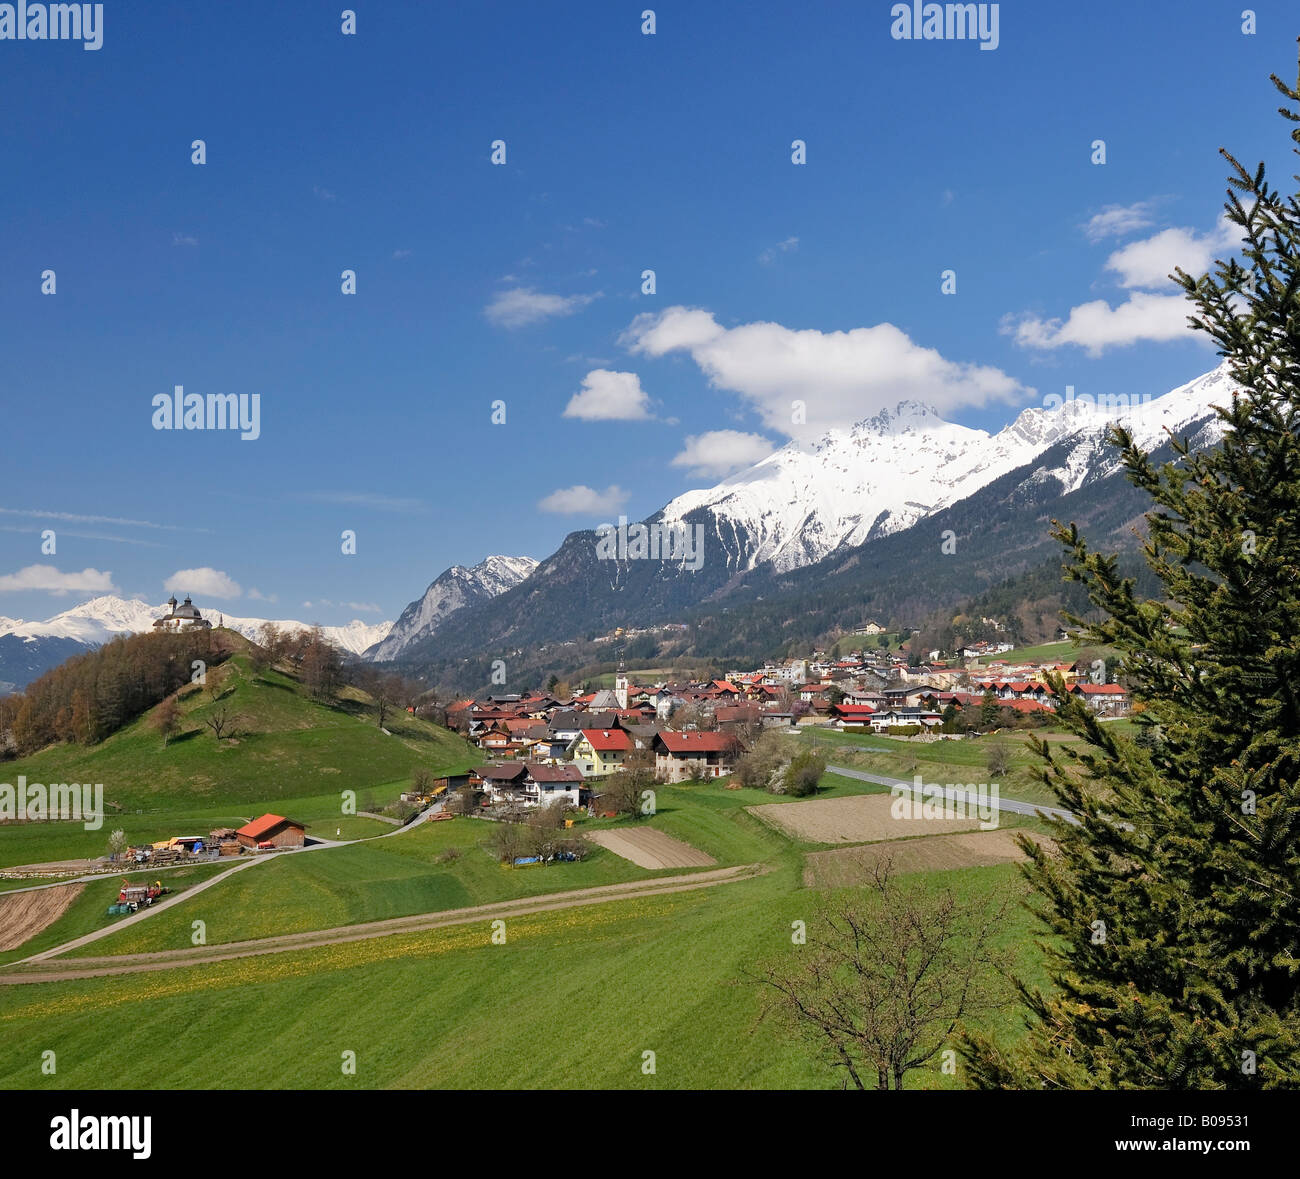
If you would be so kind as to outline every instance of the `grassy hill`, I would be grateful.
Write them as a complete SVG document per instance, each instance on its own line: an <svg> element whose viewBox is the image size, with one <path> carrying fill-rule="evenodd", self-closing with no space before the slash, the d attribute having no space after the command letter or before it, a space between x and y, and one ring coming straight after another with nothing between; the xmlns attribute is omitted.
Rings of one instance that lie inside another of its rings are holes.
<svg viewBox="0 0 1300 1179"><path fill-rule="evenodd" d="M0 827L0 866L103 854L110 829L121 826L133 841L185 833L204 833L213 827L274 810L334 832L342 821L341 791L355 790L358 810L391 802L421 766L438 775L463 771L478 759L478 751L457 735L402 710L388 715L384 732L377 726L374 702L362 691L346 686L332 704L313 699L293 677L277 669L256 673L247 654L237 654L208 674L217 693L192 684L179 692L180 731L165 744L153 727L155 708L95 746L60 744L0 766L0 781L103 783L106 815L102 831L85 833L80 823L45 823ZM231 735L218 741L204 721L220 708L235 718ZM360 828L367 820L348 819L350 837L372 833Z"/></svg>

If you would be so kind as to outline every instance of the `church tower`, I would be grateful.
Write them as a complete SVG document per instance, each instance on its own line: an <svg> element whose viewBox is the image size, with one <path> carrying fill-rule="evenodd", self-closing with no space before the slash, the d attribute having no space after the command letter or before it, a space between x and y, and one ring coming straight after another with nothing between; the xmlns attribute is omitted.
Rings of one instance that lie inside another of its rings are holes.
<svg viewBox="0 0 1300 1179"><path fill-rule="evenodd" d="M615 693L619 709L624 710L628 709L628 680L622 658L620 658L615 684Z"/></svg>

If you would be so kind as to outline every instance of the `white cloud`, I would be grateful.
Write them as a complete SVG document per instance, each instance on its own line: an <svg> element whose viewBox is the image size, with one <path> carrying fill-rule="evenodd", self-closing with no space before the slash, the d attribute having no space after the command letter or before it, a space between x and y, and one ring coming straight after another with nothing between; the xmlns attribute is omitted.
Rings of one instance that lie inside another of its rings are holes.
<svg viewBox="0 0 1300 1179"><path fill-rule="evenodd" d="M774 446L768 439L760 435L727 429L723 429L687 437L682 451L671 460L671 465L689 468L689 474L720 478L736 470L753 465L773 452Z"/></svg>
<svg viewBox="0 0 1300 1179"><path fill-rule="evenodd" d="M184 234L177 232L173 232L173 245L178 246L197 246L199 243L197 237L189 234Z"/></svg>
<svg viewBox="0 0 1300 1179"><path fill-rule="evenodd" d="M595 369L584 377L581 390L571 398L563 413L564 417L591 421L600 420L644 420L652 417L650 399L641 386L637 373Z"/></svg>
<svg viewBox="0 0 1300 1179"><path fill-rule="evenodd" d="M1099 241L1109 237L1120 237L1153 224L1152 217L1154 202L1142 201L1127 205L1108 205L1090 218L1084 227L1085 234L1090 241Z"/></svg>
<svg viewBox="0 0 1300 1179"><path fill-rule="evenodd" d="M278 603L278 595L274 594L264 594L255 587L249 589L247 596L250 600L264 601L270 603Z"/></svg>
<svg viewBox="0 0 1300 1179"><path fill-rule="evenodd" d="M796 236L792 236L772 247L767 247L760 252L758 259L760 263L766 265L774 261L778 254L797 251L800 239Z"/></svg>
<svg viewBox="0 0 1300 1179"><path fill-rule="evenodd" d="M60 520L78 523L105 524L142 527L154 529L179 530L180 526L133 519L33 509L16 509L0 507L0 514Z"/></svg>
<svg viewBox="0 0 1300 1179"><path fill-rule="evenodd" d="M570 315L591 303L599 296L595 295L582 295L564 296L538 292L530 288L516 287L496 294L485 310L485 316L494 324L508 328L522 327L550 318Z"/></svg>
<svg viewBox="0 0 1300 1179"><path fill-rule="evenodd" d="M1122 247L1108 258L1106 268L1118 274L1120 285L1126 288L1158 289L1172 287L1169 276L1177 266L1195 276L1206 273L1217 256L1232 253L1240 244L1240 230L1222 217L1213 231L1203 236L1188 228L1170 228Z"/></svg>
<svg viewBox="0 0 1300 1179"><path fill-rule="evenodd" d="M421 500L415 498L391 496L379 493L342 491L318 491L304 493L294 497L313 502L359 507L376 510L401 513L427 510L428 505Z"/></svg>
<svg viewBox="0 0 1300 1179"><path fill-rule="evenodd" d="M556 490L538 502L539 510L559 514L570 514L612 515L622 509L629 497L628 493L616 485L612 485L600 491L584 485L576 485L572 487Z"/></svg>
<svg viewBox="0 0 1300 1179"><path fill-rule="evenodd" d="M1046 318L1030 313L1004 316L999 330L1025 349L1049 350L1067 346L1081 347L1094 357L1109 349L1146 341L1159 343L1191 338L1207 344L1208 338L1191 330L1188 320L1194 308L1170 276L1177 266L1196 277L1208 271L1215 259L1233 254L1240 245L1240 231L1221 217L1211 231L1202 235L1189 228L1170 228L1123 246L1109 256L1105 268L1118 276L1118 284L1130 293L1125 301L1112 307L1104 298L1072 307L1067 316Z"/></svg>
<svg viewBox="0 0 1300 1179"><path fill-rule="evenodd" d="M889 322L849 331L796 330L765 321L726 329L707 311L675 305L660 314L643 314L635 319L621 339L633 352L656 357L686 351L716 387L737 392L756 410L765 426L791 437L798 431L819 433L830 427L850 425L904 400L915 399L931 405L941 412L963 406L1015 400L1033 392L997 368L949 361L932 349L922 347ZM796 399L805 402L807 427L792 425L792 404Z"/></svg>
<svg viewBox="0 0 1300 1179"><path fill-rule="evenodd" d="M225 573L209 567L200 567L192 569L179 570L164 582L164 589L172 593L196 594L206 598L233 599L242 596L242 587Z"/></svg>
<svg viewBox="0 0 1300 1179"><path fill-rule="evenodd" d="M15 573L0 576L0 592L20 592L39 591L61 594L73 592L112 593L118 589L113 582L111 572L87 568L79 572L61 572L53 565L30 565Z"/></svg>
<svg viewBox="0 0 1300 1179"><path fill-rule="evenodd" d="M1004 318L1000 331L1011 336L1020 347L1049 350L1069 345L1082 347L1092 356L1100 355L1106 348L1130 345L1140 341L1164 342L1191 336L1188 317L1191 306L1182 294L1163 295L1140 291L1132 293L1127 301L1112 308L1105 300L1097 300L1072 308L1067 319L1043 319L1030 315Z"/></svg>

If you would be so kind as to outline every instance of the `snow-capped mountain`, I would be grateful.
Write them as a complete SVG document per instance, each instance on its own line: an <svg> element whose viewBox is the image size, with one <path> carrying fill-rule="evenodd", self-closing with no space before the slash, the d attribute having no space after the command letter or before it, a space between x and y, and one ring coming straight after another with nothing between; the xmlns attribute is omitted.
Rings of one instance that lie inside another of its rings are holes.
<svg viewBox="0 0 1300 1179"><path fill-rule="evenodd" d="M466 606L493 598L519 584L532 574L539 562L531 558L493 555L471 568L456 565L446 570L429 585L422 597L410 603L382 640L366 653L366 658L377 661L388 661L398 657L415 642L433 634L444 625L449 617Z"/></svg>
<svg viewBox="0 0 1300 1179"><path fill-rule="evenodd" d="M168 613L168 607L106 595L86 601L44 621L25 622L13 619L0 619L0 639L9 655L0 671L23 673L17 677L8 674L4 677L10 684L31 682L32 672L39 674L76 652L75 643L88 648L103 644L119 634L135 634L151 632L154 621ZM383 639L391 628L392 622L372 623L355 620L346 625L321 627L327 640L356 655ZM203 607L203 616L214 625L221 623L253 640L267 620L233 616ZM282 631L295 632L310 629L310 624L294 620L272 620ZM14 654L23 649L14 646L19 640L24 647L21 668L10 668Z"/></svg>
<svg viewBox="0 0 1300 1179"><path fill-rule="evenodd" d="M140 601L105 595L87 601L43 621L25 621L7 618L0 619L0 694L20 689L66 659L107 642L117 635L151 632L154 621L168 612L167 605L152 606ZM393 624L353 621L345 626L321 627L326 638L343 649L357 655L384 638ZM267 620L223 615L221 611L202 608L203 616L217 626L219 622L253 640ZM309 629L309 624L295 620L272 620L283 631L294 632Z"/></svg>
<svg viewBox="0 0 1300 1179"><path fill-rule="evenodd" d="M687 492L668 503L661 512L664 522L681 522L688 513L704 508L713 514L713 531L730 568L743 571L768 562L781 571L812 563L838 549L899 531L971 494L1071 436L1079 439L1065 466L1049 472L1061 481L1064 491L1074 490L1086 476L1100 477L1118 468L1118 457L1103 441L1109 421L1123 422L1147 449L1161 444L1166 428L1175 432L1212 414L1212 405L1227 404L1233 385L1224 365L1162 396L1128 404L1098 406L1082 397L1048 408L1030 407L997 434L945 422L933 408L910 400L844 430L831 430L811 445L790 442L754 466L728 477L714 487Z"/></svg>

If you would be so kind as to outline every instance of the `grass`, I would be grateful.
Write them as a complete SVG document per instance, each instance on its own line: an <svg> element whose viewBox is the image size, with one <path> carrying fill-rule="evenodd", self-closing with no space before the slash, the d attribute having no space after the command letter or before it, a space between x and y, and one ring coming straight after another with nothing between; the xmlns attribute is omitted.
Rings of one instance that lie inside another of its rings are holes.
<svg viewBox="0 0 1300 1179"><path fill-rule="evenodd" d="M995 661L1012 665L1029 661L1049 661L1074 663L1079 657L1079 653L1085 649L1085 645L1076 644L1072 639L1023 647L1014 648L1009 651L978 657L977 662L984 666ZM1110 658L1107 649L1087 647L1100 653L1099 657Z"/></svg>
<svg viewBox="0 0 1300 1179"><path fill-rule="evenodd" d="M192 920L205 920L209 945L444 910L636 879L653 875L598 846L584 862L515 869L503 867L481 845L493 833L490 823L481 820L459 819L450 822L426 824L386 840L281 857L240 873L206 891L193 905L180 906L82 949L80 955L119 954L188 947ZM460 857L443 861L440 857L451 847L460 850Z"/></svg>
<svg viewBox="0 0 1300 1179"><path fill-rule="evenodd" d="M765 876L703 890L509 919L505 945L491 945L488 922L145 976L0 989L0 1088L256 1088L832 1088L840 1079L807 1045L761 1015L764 994L748 975L759 963L791 953L791 922L812 918L815 896L800 887L793 863ZM1039 974L1025 913L1016 912L1001 935L1021 971L1033 979ZM1015 875L1001 867L948 873L945 881L962 895L975 895ZM908 1078L916 1088L957 1087L961 1079L941 1075L936 1065ZM996 1034L1015 1035L1019 1018L1011 1010L984 1025ZM40 1073L41 1051L57 1052L58 1074ZM356 1075L342 1073L343 1053L356 1052ZM654 1073L643 1072L644 1053L654 1052Z"/></svg>
<svg viewBox="0 0 1300 1179"><path fill-rule="evenodd" d="M191 865L164 873L133 872L110 876L86 884L82 892L59 918L34 937L15 949L0 953L0 965L22 959L121 921L123 916L110 916L106 910L117 898L123 878L134 884L144 884L159 880L174 892L179 893L224 869L232 866L230 860L209 865Z"/></svg>
<svg viewBox="0 0 1300 1179"><path fill-rule="evenodd" d="M478 751L454 733L401 711L387 719L388 737L376 725L370 699L353 688L343 689L335 706L312 700L291 677L274 670L255 675L246 655L236 655L211 673L222 694L217 702L195 684L181 692L182 730L166 747L150 726L151 712L94 747L60 745L3 765L3 781L103 783L106 813L102 830L88 833L75 821L0 826L0 866L103 856L109 831L121 826L132 841L156 840L179 834L204 834L214 826L235 825L271 810L317 826L308 833L331 838L340 824L342 791L354 791L357 811L374 809L395 800L421 766L439 775L461 772L482 759ZM236 737L218 742L202 722L218 706L250 719L238 724ZM344 838L378 834L389 826L371 819L348 819Z"/></svg>
<svg viewBox="0 0 1300 1179"><path fill-rule="evenodd" d="M205 836L217 827L239 827L272 807L252 807L239 811L224 809L199 810L183 806L174 809L162 808L152 811L107 816L101 830L88 832L77 822L31 823L0 827L0 867L75 859L93 859L106 854L110 829L121 828L132 846L185 834ZM342 799L339 793L275 800L274 810L304 823L310 836L333 840L341 828L341 839L360 839L384 834L395 829L391 824L361 816L341 814ZM407 783L393 782L370 789L380 806L395 801Z"/></svg>
<svg viewBox="0 0 1300 1179"><path fill-rule="evenodd" d="M332 706L309 698L294 679L275 670L255 675L246 656L237 655L212 672L223 692L216 702L195 684L181 692L182 729L166 746L150 726L152 710L96 746L59 745L5 765L7 781L24 774L29 782L103 782L106 801L131 812L175 807L182 798L195 808L239 805L269 808L278 800L312 796L336 785L361 792L398 780L408 780L413 770L423 765L438 775L467 770L481 755L456 734L400 710L387 719L388 737L377 726L368 696L346 687ZM202 722L221 706L247 719L236 725L236 736L218 742Z"/></svg>
<svg viewBox="0 0 1300 1179"><path fill-rule="evenodd" d="M430 912L674 874L684 869L647 870L595 844L583 862L513 869L500 865L483 847L494 829L486 820L458 819L449 822L427 823L387 839L342 848L285 856L237 875L206 891L194 906L181 906L81 949L80 955L116 954L180 948L189 945L191 920L205 920L209 944L326 928L358 922ZM657 814L643 821L710 854L722 865L770 861L786 852L790 844L743 810L750 802L775 798L760 791L729 791L711 784L657 788ZM581 828L629 827L627 820L589 820ZM443 859L449 848L460 852L455 859Z"/></svg>
<svg viewBox="0 0 1300 1179"><path fill-rule="evenodd" d="M913 742L873 735L839 734L827 730L818 732L818 743L821 747L824 737L830 736L828 757L851 768L910 781L918 772L929 782L937 779L939 783L987 781L990 776L986 767L990 744L990 737L929 742ZM1033 775L1040 763L1038 757L1026 745L1026 731L1005 731L999 735L1008 747L1009 770L997 778L1002 797L1040 804L1056 805L1057 801ZM1075 740L1070 735L1058 734L1054 738L1061 741ZM1034 735L1047 735L1043 730L1037 730Z"/></svg>

